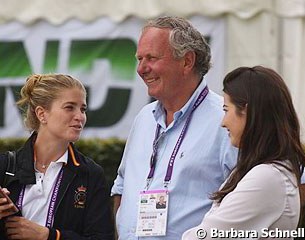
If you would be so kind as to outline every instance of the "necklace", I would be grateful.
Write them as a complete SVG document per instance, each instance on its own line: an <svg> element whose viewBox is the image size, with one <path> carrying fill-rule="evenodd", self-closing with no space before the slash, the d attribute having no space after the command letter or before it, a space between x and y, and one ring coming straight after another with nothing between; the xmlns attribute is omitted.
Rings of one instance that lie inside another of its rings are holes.
<svg viewBox="0 0 305 240"><path fill-rule="evenodd" d="M37 161L36 152L34 148L34 163L37 169L37 165L40 165L43 170L45 170L50 164L51 163L45 164L43 164Z"/></svg>
<svg viewBox="0 0 305 240"><path fill-rule="evenodd" d="M46 164L42 164L42 168L44 169L50 164L44 165Z"/></svg>
<svg viewBox="0 0 305 240"><path fill-rule="evenodd" d="M46 164L42 164L36 161L35 162L37 166L39 164L40 165L42 169L46 169L50 164L51 163Z"/></svg>

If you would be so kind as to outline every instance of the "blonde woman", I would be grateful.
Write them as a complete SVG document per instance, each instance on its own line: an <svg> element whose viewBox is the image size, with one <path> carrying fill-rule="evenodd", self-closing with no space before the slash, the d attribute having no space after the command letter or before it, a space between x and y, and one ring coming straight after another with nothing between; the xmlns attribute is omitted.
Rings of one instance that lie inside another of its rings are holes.
<svg viewBox="0 0 305 240"><path fill-rule="evenodd" d="M104 240L113 238L113 228L110 211L109 200L103 169L77 150L73 143L78 140L86 122L86 91L81 82L71 76L59 74L47 74L45 75L33 75L28 77L25 84L21 90L21 97L17 104L25 113L25 124L32 133L22 148L17 151L15 176L7 183L6 192L20 210L19 215L13 215L8 211L11 207L5 198L0 198L0 239L31 239L35 240L82 239L95 239ZM2 184L7 166L7 156L3 154L0 157L0 184Z"/></svg>

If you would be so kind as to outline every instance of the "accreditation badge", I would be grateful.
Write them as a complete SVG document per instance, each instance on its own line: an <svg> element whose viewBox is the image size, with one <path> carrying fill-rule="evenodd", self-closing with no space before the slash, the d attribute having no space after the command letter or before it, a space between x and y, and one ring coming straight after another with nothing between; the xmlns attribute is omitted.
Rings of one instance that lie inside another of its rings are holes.
<svg viewBox="0 0 305 240"><path fill-rule="evenodd" d="M166 234L167 221L169 198L169 194L168 190L152 190L148 191L144 191L140 192L138 208L137 226L136 235L140 237L151 236L165 236Z"/></svg>

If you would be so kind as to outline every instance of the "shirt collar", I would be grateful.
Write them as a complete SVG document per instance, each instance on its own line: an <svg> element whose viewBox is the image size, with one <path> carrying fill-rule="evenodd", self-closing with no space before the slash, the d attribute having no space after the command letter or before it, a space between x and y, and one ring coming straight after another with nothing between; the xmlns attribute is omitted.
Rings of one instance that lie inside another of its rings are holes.
<svg viewBox="0 0 305 240"><path fill-rule="evenodd" d="M176 121L182 117L188 112L190 111L194 104L201 91L205 88L207 84L205 79L202 79L202 80L192 95L184 106L179 110L174 113L174 121ZM156 122L165 128L165 112L162 103L159 101L157 101L157 103L152 111Z"/></svg>
<svg viewBox="0 0 305 240"><path fill-rule="evenodd" d="M62 163L67 164L68 160L68 148L63 155L55 162L58 163Z"/></svg>

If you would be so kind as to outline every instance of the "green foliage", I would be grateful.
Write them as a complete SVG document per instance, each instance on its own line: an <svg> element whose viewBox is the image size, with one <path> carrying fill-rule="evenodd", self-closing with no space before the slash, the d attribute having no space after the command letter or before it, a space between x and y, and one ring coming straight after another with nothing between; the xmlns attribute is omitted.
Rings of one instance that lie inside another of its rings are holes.
<svg viewBox="0 0 305 240"><path fill-rule="evenodd" d="M24 138L8 138L6 139L0 139L0 151L1 153L5 152L9 150L16 150L20 148L24 143L27 140Z"/></svg>
<svg viewBox="0 0 305 240"><path fill-rule="evenodd" d="M97 164L101 165L104 169L107 181L110 187L111 187L115 178L117 174L117 170L119 166L125 145L125 141L116 138L104 139L99 139L95 138L97 139L79 140L75 145L79 151L93 159Z"/></svg>
<svg viewBox="0 0 305 240"><path fill-rule="evenodd" d="M96 139L82 139L76 142L76 146L78 150L95 161L95 162L103 167L105 172L106 177L109 187L111 187L115 178L117 173L117 169L120 163L126 141L115 138L103 139L94 138ZM25 138L8 138L6 139L0 139L0 152L2 153L8 150L16 150L20 148L26 140Z"/></svg>

